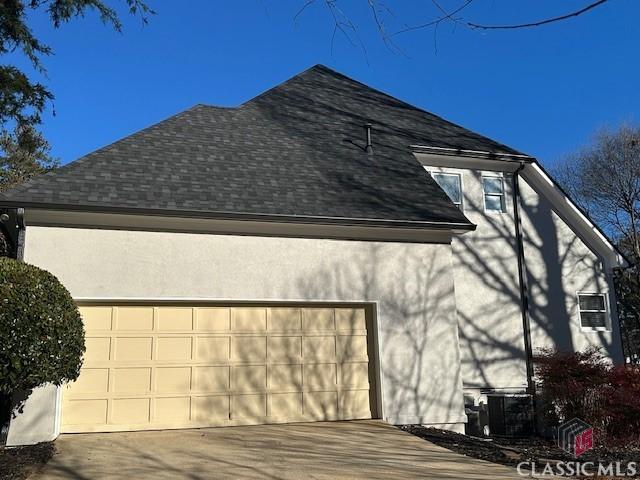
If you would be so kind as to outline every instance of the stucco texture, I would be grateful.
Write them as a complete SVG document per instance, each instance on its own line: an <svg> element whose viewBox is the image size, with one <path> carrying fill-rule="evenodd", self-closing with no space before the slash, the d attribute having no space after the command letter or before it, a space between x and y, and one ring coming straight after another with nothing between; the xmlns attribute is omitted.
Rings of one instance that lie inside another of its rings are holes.
<svg viewBox="0 0 640 480"><path fill-rule="evenodd" d="M612 271L606 271L601 260L552 208L551 204L523 179L520 180L522 210L523 240L528 272L532 342L534 350L546 347L552 347L566 351L583 350L590 346L598 347L615 362L621 362L623 358L617 317L615 295L612 283ZM590 331L581 327L577 302L577 292L607 294L609 317L609 329L605 331Z"/></svg>
<svg viewBox="0 0 640 480"><path fill-rule="evenodd" d="M202 299L223 301L372 302L376 310L379 368L381 373L382 417L392 423L460 424L465 422L460 367L451 246L446 244L375 242L113 230L48 227L27 227L25 261L49 270L59 278L76 299Z"/></svg>
<svg viewBox="0 0 640 480"><path fill-rule="evenodd" d="M462 181L464 214L477 226L476 230L453 239L455 287L459 327L462 372L465 388L522 388L526 386L526 368L515 234L512 192L508 173L504 176L505 199L505 213L488 213L484 211L482 180L484 174L495 177L497 173L477 170L429 167L430 171L444 171L461 175Z"/></svg>
<svg viewBox="0 0 640 480"><path fill-rule="evenodd" d="M503 171L505 199L504 213L485 212L483 201L482 176L497 176L501 172L428 166L429 171L461 174L464 214L477 226L476 231L452 239L453 258L461 356L461 367L465 391L487 388L517 390L526 388L526 368L521 300L513 203L513 173ZM534 354L542 348L555 348L567 351L582 350L592 345L599 347L614 361L622 360L611 272L607 272L598 256L558 214L551 204L524 180L520 178L520 209L529 298L529 313ZM611 322L609 331L592 332L581 328L577 306L577 292L607 293Z"/></svg>

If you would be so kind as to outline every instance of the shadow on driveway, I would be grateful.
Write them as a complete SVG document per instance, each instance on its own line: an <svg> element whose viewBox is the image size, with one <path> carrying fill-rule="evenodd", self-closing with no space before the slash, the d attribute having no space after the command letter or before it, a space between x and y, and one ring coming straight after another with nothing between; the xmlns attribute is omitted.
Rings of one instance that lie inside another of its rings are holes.
<svg viewBox="0 0 640 480"><path fill-rule="evenodd" d="M248 426L201 429L92 434L64 434L56 441L57 453L42 471L31 479L165 479L182 478L195 480L217 478L252 479L333 479L337 478L386 479L470 479L495 480L520 478L514 469L459 455L413 436L383 422L373 421L327 422L300 424Z"/></svg>

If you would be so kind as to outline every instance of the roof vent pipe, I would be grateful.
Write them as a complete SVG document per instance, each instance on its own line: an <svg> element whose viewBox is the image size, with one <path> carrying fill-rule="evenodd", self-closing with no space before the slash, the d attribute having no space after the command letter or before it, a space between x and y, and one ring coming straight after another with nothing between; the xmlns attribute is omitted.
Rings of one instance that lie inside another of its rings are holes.
<svg viewBox="0 0 640 480"><path fill-rule="evenodd" d="M368 123L364 125L364 126L366 133L366 142L365 151L370 154L373 153L371 130L373 125L370 123Z"/></svg>

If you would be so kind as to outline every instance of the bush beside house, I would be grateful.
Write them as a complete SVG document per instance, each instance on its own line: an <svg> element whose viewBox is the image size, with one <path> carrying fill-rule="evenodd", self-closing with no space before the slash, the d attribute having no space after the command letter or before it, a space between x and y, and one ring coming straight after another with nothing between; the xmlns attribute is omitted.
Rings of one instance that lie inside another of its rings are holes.
<svg viewBox="0 0 640 480"><path fill-rule="evenodd" d="M573 418L579 418L594 427L596 443L603 447L617 447L640 448L640 368L636 366L622 365L614 366L607 362L599 349L592 348L582 352L561 352L549 349L541 351L536 357L536 375L538 382L543 419L548 426L554 427Z"/></svg>
<svg viewBox="0 0 640 480"><path fill-rule="evenodd" d="M13 410L20 405L14 405L16 394L29 391L46 383L61 384L78 378L85 348L83 323L79 312L69 292L54 275L37 267L8 258L0 258L0 339L0 400L2 404L2 425L6 425Z"/></svg>

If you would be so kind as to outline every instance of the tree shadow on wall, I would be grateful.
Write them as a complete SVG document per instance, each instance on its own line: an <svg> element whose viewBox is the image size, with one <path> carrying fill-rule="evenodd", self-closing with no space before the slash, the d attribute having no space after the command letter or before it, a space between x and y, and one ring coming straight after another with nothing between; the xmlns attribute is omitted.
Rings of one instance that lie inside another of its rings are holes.
<svg viewBox="0 0 640 480"><path fill-rule="evenodd" d="M297 279L289 297L311 300L353 301L376 302L381 363L384 388L385 415L390 418L415 417L434 422L459 422L462 411L462 399L460 395L460 377L452 274L447 246L440 246L436 252L428 246L392 243L366 243L358 253L328 260L324 266L309 274Z"/></svg>

